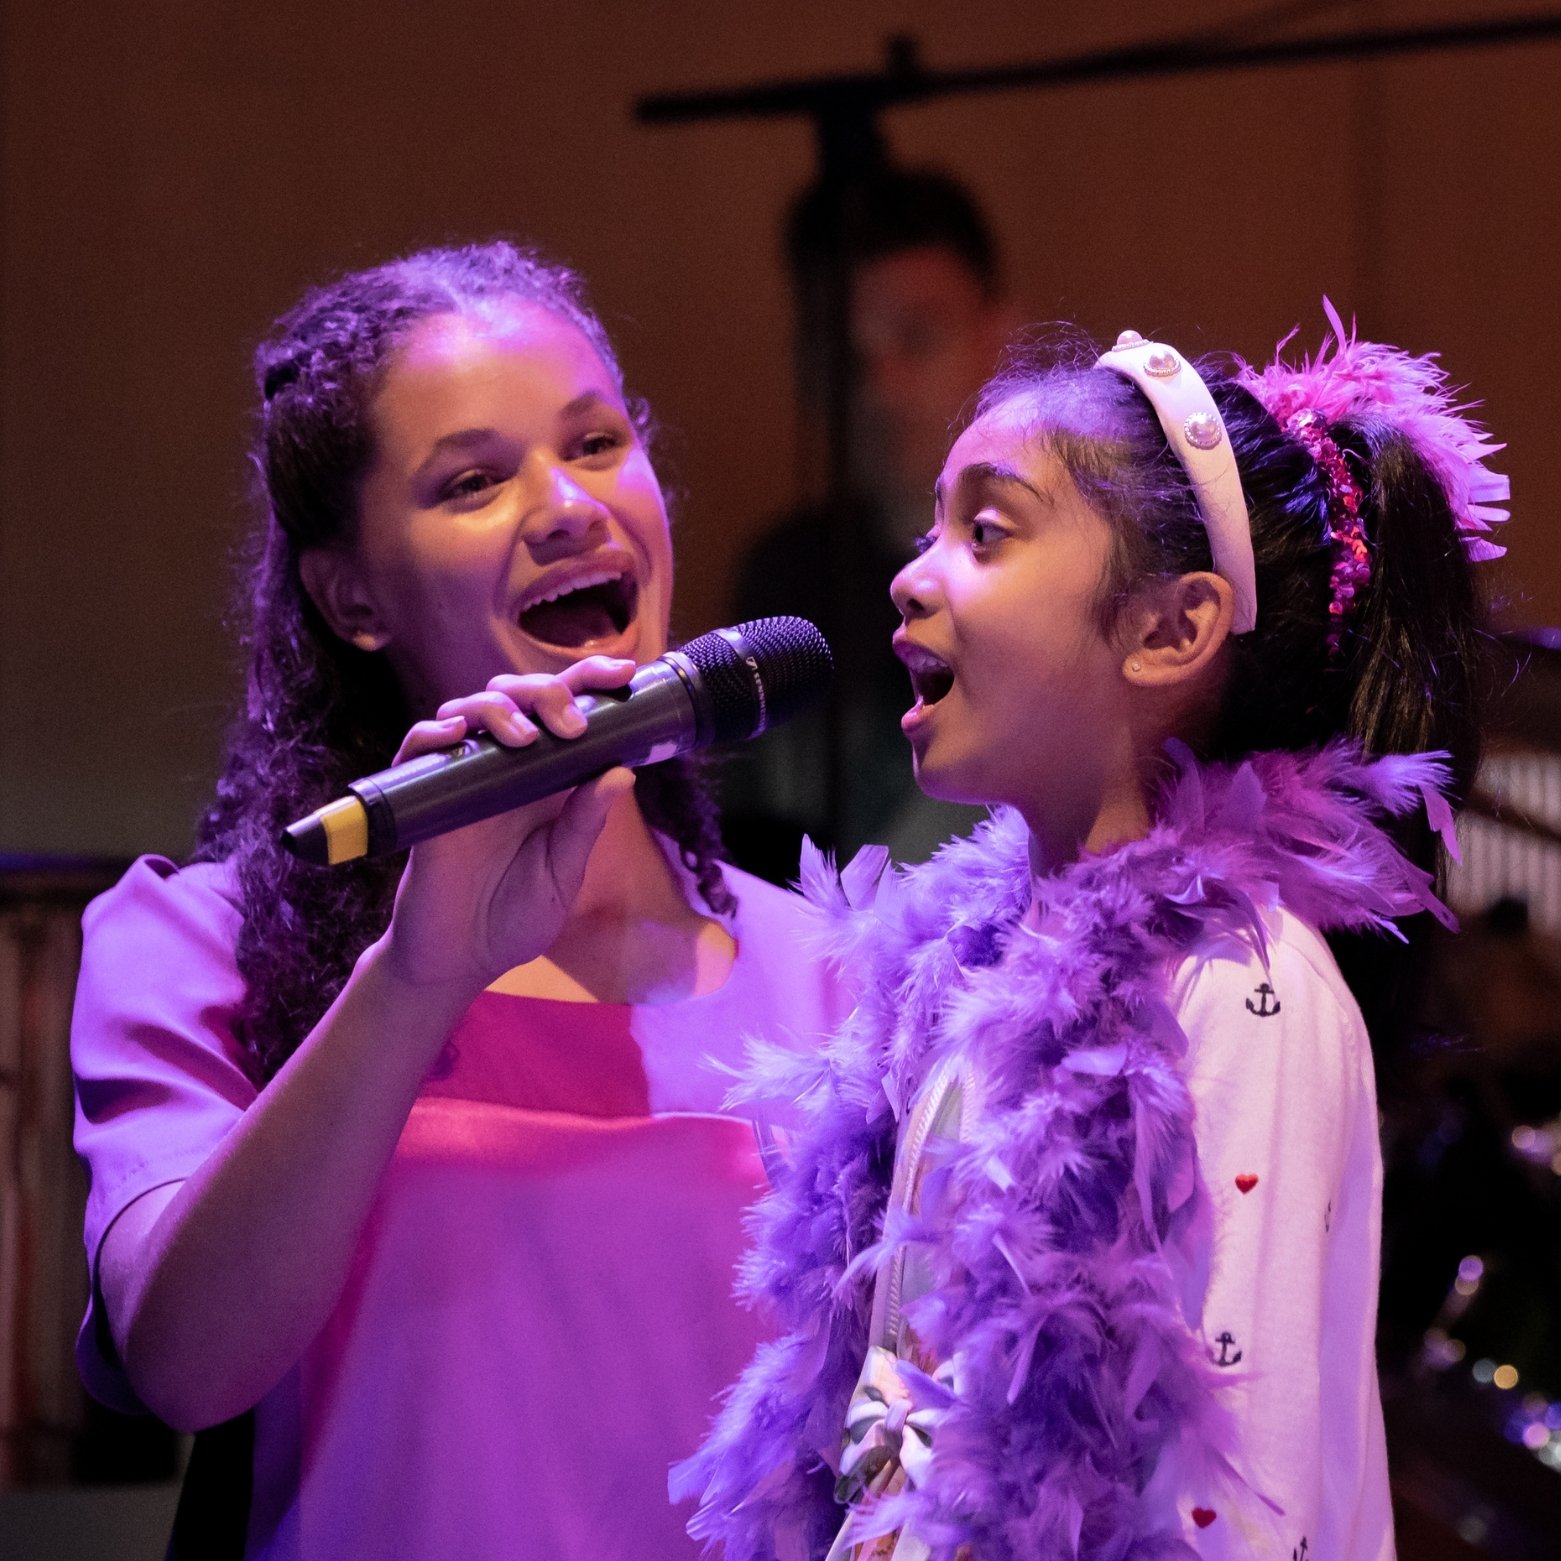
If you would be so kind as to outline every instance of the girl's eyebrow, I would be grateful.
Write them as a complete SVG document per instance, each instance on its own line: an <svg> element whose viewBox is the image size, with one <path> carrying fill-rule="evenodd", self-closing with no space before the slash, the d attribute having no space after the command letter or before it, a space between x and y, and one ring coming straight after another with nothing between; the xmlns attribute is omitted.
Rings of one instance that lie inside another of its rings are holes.
<svg viewBox="0 0 1561 1561"><path fill-rule="evenodd" d="M465 428L445 434L435 440L429 453L413 475L419 475L435 462L437 457L452 450L461 453L477 449L495 441L507 440L509 436L490 426ZM616 410L609 397L597 389L590 389L575 397L561 408L558 415L560 419L567 419L598 407Z"/></svg>
<svg viewBox="0 0 1561 1561"><path fill-rule="evenodd" d="M434 441L431 453L436 454L448 449L463 450L479 446L491 440L503 437L494 427L471 427L445 434Z"/></svg>
<svg viewBox="0 0 1561 1561"><path fill-rule="evenodd" d="M1003 462L984 461L970 464L961 469L955 481L955 488L984 483L1019 486L1041 503L1049 505L1053 502L1052 497L1034 484L1020 469ZM936 507L941 512L948 495L942 479L935 485L934 494Z"/></svg>
<svg viewBox="0 0 1561 1561"><path fill-rule="evenodd" d="M612 410L617 410L611 397L596 389L588 389L575 397L562 408L560 416L566 418L599 406L604 406Z"/></svg>
<svg viewBox="0 0 1561 1561"><path fill-rule="evenodd" d="M490 427L469 427L440 436L411 474L413 482L424 479L443 457L453 452L462 456L483 451L504 440L505 436L497 429Z"/></svg>

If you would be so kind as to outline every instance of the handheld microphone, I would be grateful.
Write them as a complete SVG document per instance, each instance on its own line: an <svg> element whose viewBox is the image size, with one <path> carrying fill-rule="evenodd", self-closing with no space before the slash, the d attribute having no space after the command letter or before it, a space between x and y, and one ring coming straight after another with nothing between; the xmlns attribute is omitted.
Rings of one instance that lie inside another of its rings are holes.
<svg viewBox="0 0 1561 1561"><path fill-rule="evenodd" d="M299 859L323 865L388 854L577 785L621 764L634 768L713 744L752 738L801 709L825 691L833 668L828 644L813 623L798 617L771 617L712 631L639 668L624 688L576 696L588 725L581 736L563 740L545 729L526 748L505 747L486 733L471 735L452 748L429 754L353 782L345 796L286 827L282 843Z"/></svg>

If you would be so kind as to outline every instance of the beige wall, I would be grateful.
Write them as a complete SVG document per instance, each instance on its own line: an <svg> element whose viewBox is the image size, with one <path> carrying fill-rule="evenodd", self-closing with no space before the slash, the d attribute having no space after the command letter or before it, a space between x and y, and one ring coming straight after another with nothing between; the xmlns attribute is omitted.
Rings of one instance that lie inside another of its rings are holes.
<svg viewBox="0 0 1561 1561"><path fill-rule="evenodd" d="M646 91L872 66L886 32L915 31L931 66L975 66L1112 43L1253 8L1230 4L1172 12L1143 0L1085 7L905 0L614 3L153 0L136 7L60 1L6 8L0 257L0 850L180 851L212 768L233 670L221 620L243 507L249 344L310 279L431 240L519 231L585 269L635 379L673 433L674 478L688 493L680 524L680 621L691 631L716 622L737 547L791 492L796 461L783 282L773 258L779 214L812 162L809 133L796 122L647 131L631 123L630 104ZM1518 506L1505 582L1513 622L1561 622L1561 542L1543 473L1561 421L1561 201L1561 43L1364 66L1333 66L958 100L890 115L891 139L906 157L937 160L967 180L995 213L1019 295L1035 318L1074 318L1103 335L1130 323L1194 347L1228 346L1256 356L1298 320L1315 341L1323 290L1373 334L1443 353L1506 439ZM1328 25L1503 14L1520 1L1433 3L1338 7Z"/></svg>

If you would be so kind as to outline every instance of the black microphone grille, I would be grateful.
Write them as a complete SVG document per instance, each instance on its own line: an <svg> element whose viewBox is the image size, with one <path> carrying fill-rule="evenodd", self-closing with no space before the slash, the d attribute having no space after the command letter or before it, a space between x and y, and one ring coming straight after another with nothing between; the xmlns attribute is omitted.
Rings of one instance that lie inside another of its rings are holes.
<svg viewBox="0 0 1561 1561"><path fill-rule="evenodd" d="M752 737L789 717L823 694L833 673L833 660L827 643L816 625L801 617L783 616L753 620L699 636L681 647L681 652L697 669L711 706L712 740L720 743Z"/></svg>

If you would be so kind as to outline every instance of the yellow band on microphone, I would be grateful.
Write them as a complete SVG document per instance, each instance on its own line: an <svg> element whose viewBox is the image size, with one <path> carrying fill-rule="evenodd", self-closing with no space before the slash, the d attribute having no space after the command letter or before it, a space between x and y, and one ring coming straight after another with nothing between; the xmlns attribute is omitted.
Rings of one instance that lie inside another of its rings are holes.
<svg viewBox="0 0 1561 1561"><path fill-rule="evenodd" d="M319 810L313 817L324 831L326 839L327 865L335 865L365 856L369 848L369 823L367 811L357 797L348 796L338 800Z"/></svg>

